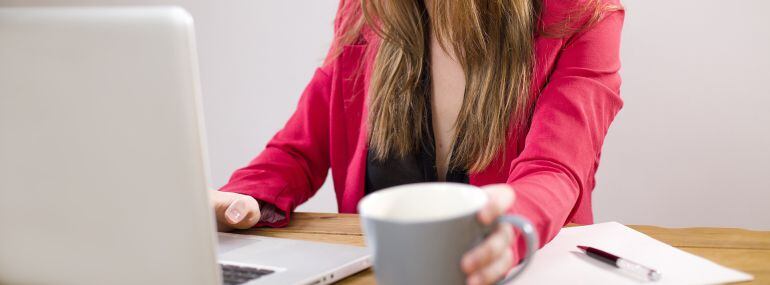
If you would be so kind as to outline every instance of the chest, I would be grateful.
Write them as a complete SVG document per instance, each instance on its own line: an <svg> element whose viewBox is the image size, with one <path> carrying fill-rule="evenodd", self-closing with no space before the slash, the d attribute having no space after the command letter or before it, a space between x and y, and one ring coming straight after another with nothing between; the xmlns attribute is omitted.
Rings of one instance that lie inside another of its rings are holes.
<svg viewBox="0 0 770 285"><path fill-rule="evenodd" d="M439 174L439 179L443 180L447 168L449 163L455 132L455 123L463 103L465 86L465 75L462 67L451 52L443 49L435 38L433 38L430 47L430 53L431 103L430 101L432 119L433 135L435 142L436 167Z"/></svg>
<svg viewBox="0 0 770 285"><path fill-rule="evenodd" d="M330 94L330 106L332 110L330 120L332 144L340 149L332 154L332 165L364 168L367 149L367 141L368 91L376 52L376 43L367 44L346 46L334 63ZM431 109L440 117L434 117L434 133L452 129L462 102L462 91L465 84L463 76L457 77L463 71L459 64L447 61L442 62L440 58L432 63L438 67L448 65L437 69L448 72L432 75L440 78L436 80L445 84L435 84L439 91L432 94L436 97L447 97L443 99L431 102ZM564 43L562 39L540 38L535 41L535 63L532 81L533 96L537 96L542 88L547 85L548 79ZM471 185L484 184L502 179L508 172L509 161L516 158L522 145L511 141L506 147L504 161L495 161L484 171L471 175ZM438 139L446 143L439 142L437 145L451 146L451 133ZM462 84L453 80L461 77ZM442 126L435 126L439 121Z"/></svg>

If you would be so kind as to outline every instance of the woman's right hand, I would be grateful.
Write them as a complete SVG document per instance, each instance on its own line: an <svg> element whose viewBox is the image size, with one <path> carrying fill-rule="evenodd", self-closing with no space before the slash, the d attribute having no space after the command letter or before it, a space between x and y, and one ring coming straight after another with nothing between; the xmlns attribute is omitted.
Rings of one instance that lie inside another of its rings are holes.
<svg viewBox="0 0 770 285"><path fill-rule="evenodd" d="M210 191L210 202L215 213L216 217L218 231L229 231L235 229L247 229L252 227L258 223L261 215L258 202L251 196L236 193L216 191Z"/></svg>

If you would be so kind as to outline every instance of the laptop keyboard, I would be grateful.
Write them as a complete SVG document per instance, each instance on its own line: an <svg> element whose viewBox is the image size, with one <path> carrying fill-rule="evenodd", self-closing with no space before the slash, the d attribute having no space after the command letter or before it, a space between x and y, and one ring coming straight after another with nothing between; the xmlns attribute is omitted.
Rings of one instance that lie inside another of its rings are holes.
<svg viewBox="0 0 770 285"><path fill-rule="evenodd" d="M225 264L220 264L222 271L223 277L223 281L224 285L236 285L243 284L250 281L269 274L274 273L274 271L265 269L260 269L256 268Z"/></svg>

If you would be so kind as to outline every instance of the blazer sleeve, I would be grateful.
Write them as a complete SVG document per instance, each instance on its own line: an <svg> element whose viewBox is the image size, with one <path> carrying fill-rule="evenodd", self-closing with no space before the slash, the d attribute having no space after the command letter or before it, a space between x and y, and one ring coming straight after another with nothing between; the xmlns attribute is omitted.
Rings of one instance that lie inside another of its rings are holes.
<svg viewBox="0 0 770 285"><path fill-rule="evenodd" d="M516 194L516 200L509 212L529 218L539 234L541 247L551 240L571 218L582 195L590 195L594 185L594 176L598 163L602 144L608 129L615 116L623 105L619 93L621 80L618 72L620 68L619 50L624 11L610 11L601 20L585 30L571 37L561 52L547 84L543 88L535 102L530 127L524 142L524 146L518 157L512 161L507 183L513 187ZM524 252L524 243L520 240L514 249L515 253Z"/></svg>
<svg viewBox="0 0 770 285"><path fill-rule="evenodd" d="M271 214L280 218L266 219L264 214L257 226L265 226L280 227L288 224L291 213L297 206L312 197L325 181L330 166L329 149L329 115L331 79L327 69L318 68L302 95L295 111L283 128L270 140L263 151L246 166L234 172L229 182L220 189L220 191L233 192L251 196L260 201L260 205L269 205L269 211L281 211L277 215Z"/></svg>

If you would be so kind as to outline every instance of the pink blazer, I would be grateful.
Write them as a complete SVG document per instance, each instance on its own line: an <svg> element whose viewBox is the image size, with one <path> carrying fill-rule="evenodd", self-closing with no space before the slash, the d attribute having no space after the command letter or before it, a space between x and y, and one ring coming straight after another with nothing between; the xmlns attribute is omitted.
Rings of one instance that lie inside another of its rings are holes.
<svg viewBox="0 0 770 285"><path fill-rule="evenodd" d="M624 14L622 10L606 13L599 22L587 29L559 38L536 37L536 62L532 92L536 98L531 125L525 137L509 141L505 156L501 155L484 171L470 174L470 184L478 186L495 183L508 183L516 190L516 200L509 212L525 216L533 222L541 237L541 246L552 239L562 226L570 222L589 224L593 222L591 196L595 183L594 176L598 166L603 140L613 119L622 106L619 90L621 83L619 53L620 35ZM315 194L324 182L331 168L339 213L357 213L357 204L364 195L364 184L367 149L367 99L368 81L373 59L367 48L376 48L378 39L370 32L366 32L358 44L342 47L342 52L317 70L302 95L295 112L283 128L269 141L264 150L245 167L234 172L230 181L220 190L245 194L274 205L287 214L286 219L261 225L279 227L287 224L294 209ZM565 1L551 0L546 2L541 18L542 25L559 21L570 9L562 6ZM341 4L335 23L336 30L350 12Z"/></svg>

